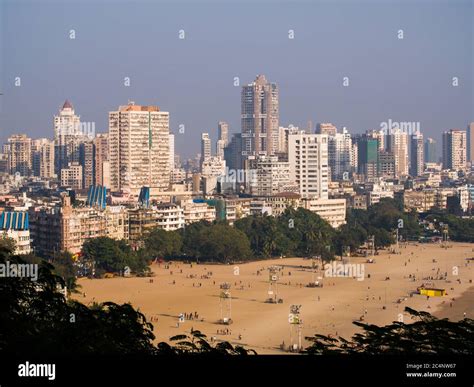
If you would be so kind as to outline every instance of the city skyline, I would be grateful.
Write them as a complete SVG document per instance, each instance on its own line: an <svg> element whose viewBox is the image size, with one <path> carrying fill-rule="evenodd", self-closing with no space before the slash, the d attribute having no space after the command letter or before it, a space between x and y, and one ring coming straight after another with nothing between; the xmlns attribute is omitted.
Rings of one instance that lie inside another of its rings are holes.
<svg viewBox="0 0 474 387"><path fill-rule="evenodd" d="M199 379L222 384L236 371L255 384L285 373L292 382L314 373L336 385L341 374L349 385L390 382L425 384L435 380L458 385L472 376L470 356L474 351L474 0L0 0L0 346L6 359L0 379L10 385L41 383L95 382L130 379L130 385L160 381L163 360L168 374L179 377L185 367L192 383ZM262 364L277 357L283 368Z"/></svg>
<svg viewBox="0 0 474 387"><path fill-rule="evenodd" d="M369 129L377 129L387 120L419 122L425 137L433 137L439 144L443 132L452 129L464 129L474 120L472 90L472 21L472 2L462 1L432 5L400 3L392 16L390 4L353 6L342 2L335 5L299 3L289 10L286 4L272 5L256 3L254 13L248 13L248 4L225 9L217 5L210 10L209 4L201 5L192 18L185 14L151 27L159 39L160 53L142 49L146 44L129 45L142 31L140 24L135 33L126 33L131 22L124 17L129 10L123 5L107 10L109 17L122 22L111 24L109 31L97 33L94 17L86 24L88 11L106 9L106 4L89 5L50 27L48 20L65 9L48 4L23 6L6 1L1 5L4 28L0 39L4 58L2 64L0 140L3 144L11 134L24 133L34 138L52 136L54 116L66 98L71 101L82 121L95 123L97 133L108 132L107 113L131 99L142 105L156 105L170 113L170 132L175 134L176 152L184 158L193 157L199 150L201 133L208 132L214 144L217 137L217 123L222 120L229 124L229 135L240 132L240 89L254 80L257 74L264 74L269 81L277 83L280 96L280 126L291 124L304 128L308 122L332 122L339 128L346 126L351 134L362 133ZM273 15L276 24L263 31L252 23L266 7ZM119 42L128 48L128 58L117 64L108 55ZM162 1L158 5L143 4L142 10L167 11L174 15L178 8ZM244 29L238 21L242 14L253 28ZM324 27L332 34L330 39L319 38ZM311 21L304 13L309 9L318 11ZM208 54L191 61L197 49ZM256 58L250 61L238 59L243 54ZM402 28L405 37L399 40L397 33ZM146 12L140 13L148 29ZM216 53L229 62L216 61ZM20 77L21 86L15 86L15 77ZM185 39L179 40L180 29L185 33ZM270 54L262 57L252 55L262 52ZM348 86L343 86L343 78L348 76ZM458 78L458 86L453 86L453 76ZM67 6L73 11L78 4L73 3ZM30 63L31 54L39 59ZM131 86L123 85L128 76ZM214 21L211 28L204 21ZM381 33L374 37L374 28ZM70 39L72 29L76 39ZM178 130L184 124L184 134ZM290 29L295 35L290 40Z"/></svg>

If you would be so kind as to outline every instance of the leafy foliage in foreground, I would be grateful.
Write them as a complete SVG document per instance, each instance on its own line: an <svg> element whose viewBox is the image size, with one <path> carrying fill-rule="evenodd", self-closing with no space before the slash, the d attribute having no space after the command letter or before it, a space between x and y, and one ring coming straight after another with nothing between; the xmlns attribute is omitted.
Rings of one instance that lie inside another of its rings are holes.
<svg viewBox="0 0 474 387"><path fill-rule="evenodd" d="M158 352L164 354L207 354L240 355L258 354L253 350L248 350L240 346L233 346L228 342L220 342L212 346L207 340L207 336L199 331L197 330L192 330L190 335L183 334L174 336L170 338L170 341L177 343L172 346L167 343L161 342L163 343L158 344Z"/></svg>
<svg viewBox="0 0 474 387"><path fill-rule="evenodd" d="M358 322L353 323L362 328L364 332L355 334L350 341L340 337L336 338L320 335L305 338L313 343L306 349L305 353L314 355L327 354L385 354L392 355L396 354L407 355L427 354L444 355L459 355L474 354L474 320L466 318L458 322L453 322L446 319L439 319L426 312L416 311L408 307L404 310L419 321L409 324L397 322L381 327L375 325Z"/></svg>

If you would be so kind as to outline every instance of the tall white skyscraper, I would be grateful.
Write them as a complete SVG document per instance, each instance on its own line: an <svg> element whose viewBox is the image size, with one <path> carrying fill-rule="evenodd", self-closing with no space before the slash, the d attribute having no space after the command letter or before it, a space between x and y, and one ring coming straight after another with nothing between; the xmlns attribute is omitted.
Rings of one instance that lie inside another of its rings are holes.
<svg viewBox="0 0 474 387"><path fill-rule="evenodd" d="M357 171L358 169L358 145L357 141L352 140L351 155L351 163L352 171Z"/></svg>
<svg viewBox="0 0 474 387"><path fill-rule="evenodd" d="M18 173L22 176L29 176L32 172L32 139L25 134L17 134L9 137L8 140L7 152L8 158L8 169L10 174L16 174Z"/></svg>
<svg viewBox="0 0 474 387"><path fill-rule="evenodd" d="M465 170L467 166L467 138L466 131L453 129L443 133L443 168L457 171L461 170Z"/></svg>
<svg viewBox="0 0 474 387"><path fill-rule="evenodd" d="M76 115L72 104L67 99L58 113L60 114L54 116L54 130L55 152L55 172L59 177L61 168L67 168L70 162L75 162L79 161L79 144L87 138L86 134L81 126L80 117Z"/></svg>
<svg viewBox="0 0 474 387"><path fill-rule="evenodd" d="M226 146L224 140L218 140L216 143L216 156L222 159L224 159L224 150Z"/></svg>
<svg viewBox="0 0 474 387"><path fill-rule="evenodd" d="M388 145L388 151L393 153L395 162L395 177L399 178L399 177L408 175L409 171L408 143L408 134L398 129L392 131L387 135Z"/></svg>
<svg viewBox="0 0 474 387"><path fill-rule="evenodd" d="M49 139L45 138L38 139L31 140L32 164L33 173L35 176L39 176L43 178L51 178L55 177L54 168L54 150L55 152L54 142Z"/></svg>
<svg viewBox="0 0 474 387"><path fill-rule="evenodd" d="M174 171L175 161L175 135L173 134L169 134L169 160L170 176L173 171Z"/></svg>
<svg viewBox="0 0 474 387"><path fill-rule="evenodd" d="M228 127L228 123L227 123L223 121L219 121L218 124L218 141L222 141L223 142L223 146L226 147L228 145L229 139Z"/></svg>
<svg viewBox="0 0 474 387"><path fill-rule="evenodd" d="M211 144L211 140L209 136L209 133L202 133L201 138L201 156L200 163L202 168L202 166L203 162L210 158L212 155Z"/></svg>
<svg viewBox="0 0 474 387"><path fill-rule="evenodd" d="M288 157L290 173L290 180L296 183L299 187L299 194L304 198L328 199L329 168L328 167L328 136L317 134L296 134L289 136Z"/></svg>
<svg viewBox="0 0 474 387"><path fill-rule="evenodd" d="M169 113L161 111L157 106L141 106L130 102L125 106L120 106L118 110L109 112L109 153L111 189L115 191L124 191L136 196L142 187L146 186L150 188L152 192L162 192L169 188L170 174L169 165L170 161L169 132Z"/></svg>
<svg viewBox="0 0 474 387"><path fill-rule="evenodd" d="M218 124L218 139L216 143L216 156L220 158L220 159L224 159L224 149L228 146L229 142L228 135L228 125L227 123L223 121L219 121Z"/></svg>
<svg viewBox="0 0 474 387"><path fill-rule="evenodd" d="M338 133L328 136L328 153L331 178L334 181L348 178L348 174L352 169L351 159L352 157L352 137L344 127L342 133Z"/></svg>
<svg viewBox="0 0 474 387"><path fill-rule="evenodd" d="M279 93L277 83L271 83L267 81L264 75L258 75L256 79L253 83L243 86L241 94L241 118L242 148L242 156L246 158L251 155L271 155L277 151L278 145L279 111Z"/></svg>

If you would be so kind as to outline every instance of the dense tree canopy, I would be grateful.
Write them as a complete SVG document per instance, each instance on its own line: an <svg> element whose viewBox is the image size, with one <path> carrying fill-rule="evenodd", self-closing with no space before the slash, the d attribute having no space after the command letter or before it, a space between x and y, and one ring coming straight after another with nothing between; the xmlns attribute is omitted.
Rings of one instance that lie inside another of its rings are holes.
<svg viewBox="0 0 474 387"><path fill-rule="evenodd" d="M146 255L149 259L166 257L167 258L181 255L183 242L181 232L179 231L174 231L170 232L157 228L153 228L144 238Z"/></svg>
<svg viewBox="0 0 474 387"><path fill-rule="evenodd" d="M271 257L283 255L289 253L291 242L282 229L279 219L271 216L264 215L262 216L249 216L241 219L235 222L235 227L243 232L249 240L253 254L257 257Z"/></svg>
<svg viewBox="0 0 474 387"><path fill-rule="evenodd" d="M186 254L191 257L201 260L210 261L215 261L223 263L227 263L239 261L244 261L252 258L252 253L249 242L246 235L238 229L222 223L209 224L204 223L202 224L197 224L193 228L189 227L184 231L184 240L187 247Z"/></svg>
<svg viewBox="0 0 474 387"><path fill-rule="evenodd" d="M86 240L83 245L82 250L82 258L84 262L94 262L96 275L102 274L105 272L122 272L128 268L133 272L140 273L147 270L147 263L144 255L133 251L129 245L124 240L117 240L106 237L99 237Z"/></svg>
<svg viewBox="0 0 474 387"><path fill-rule="evenodd" d="M425 219L434 223L439 230L441 227L441 223L448 225L449 236L451 240L455 241L466 242L474 242L474 218L462 218L445 212L439 211L433 211L427 215Z"/></svg>
<svg viewBox="0 0 474 387"><path fill-rule="evenodd" d="M374 235L376 248L383 248L388 246L395 242L395 230L398 229L399 235L403 240L410 240L417 239L421 234L422 228L419 224L417 213L405 213L401 210L398 202L394 199L384 198L378 203L371 206L366 210L354 209L348 211L346 218L346 224L340 228L338 234L334 240L336 250L340 255L341 246L350 246L351 251L355 251L358 247L364 243L369 236Z"/></svg>

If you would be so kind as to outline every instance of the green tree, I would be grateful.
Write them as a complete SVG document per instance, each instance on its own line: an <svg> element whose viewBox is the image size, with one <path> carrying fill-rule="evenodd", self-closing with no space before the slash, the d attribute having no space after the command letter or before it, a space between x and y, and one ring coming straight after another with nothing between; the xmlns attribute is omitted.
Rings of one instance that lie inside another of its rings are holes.
<svg viewBox="0 0 474 387"><path fill-rule="evenodd" d="M96 275L100 275L106 272L120 273L128 267L133 272L139 273L147 270L147 264L145 256L134 251L131 248L125 241L112 239L107 237L90 238L83 244L82 251L83 262L95 263Z"/></svg>
<svg viewBox="0 0 474 387"><path fill-rule="evenodd" d="M293 255L300 256L307 256L320 255L323 259L328 260L333 258L335 252L332 243L335 231L328 222L324 220L317 214L302 208L288 208L278 219L279 228L286 236L289 240L288 249Z"/></svg>
<svg viewBox="0 0 474 387"><path fill-rule="evenodd" d="M288 253L289 240L283 233L276 218L265 214L266 215L256 215L250 216L240 219L234 223L234 226L241 231L244 232L249 240L252 251L255 256L264 258L278 256Z"/></svg>
<svg viewBox="0 0 474 387"><path fill-rule="evenodd" d="M181 255L182 245L183 244L181 231L166 231L162 229L156 228L147 234L144 238L146 256L150 259L158 257L170 258Z"/></svg>
<svg viewBox="0 0 474 387"><path fill-rule="evenodd" d="M241 231L228 225L222 224L215 224L210 227L201 231L199 235L200 243L200 248L198 258L211 261L217 261L223 263L227 263L239 261L244 261L253 258L253 256L247 236Z"/></svg>

